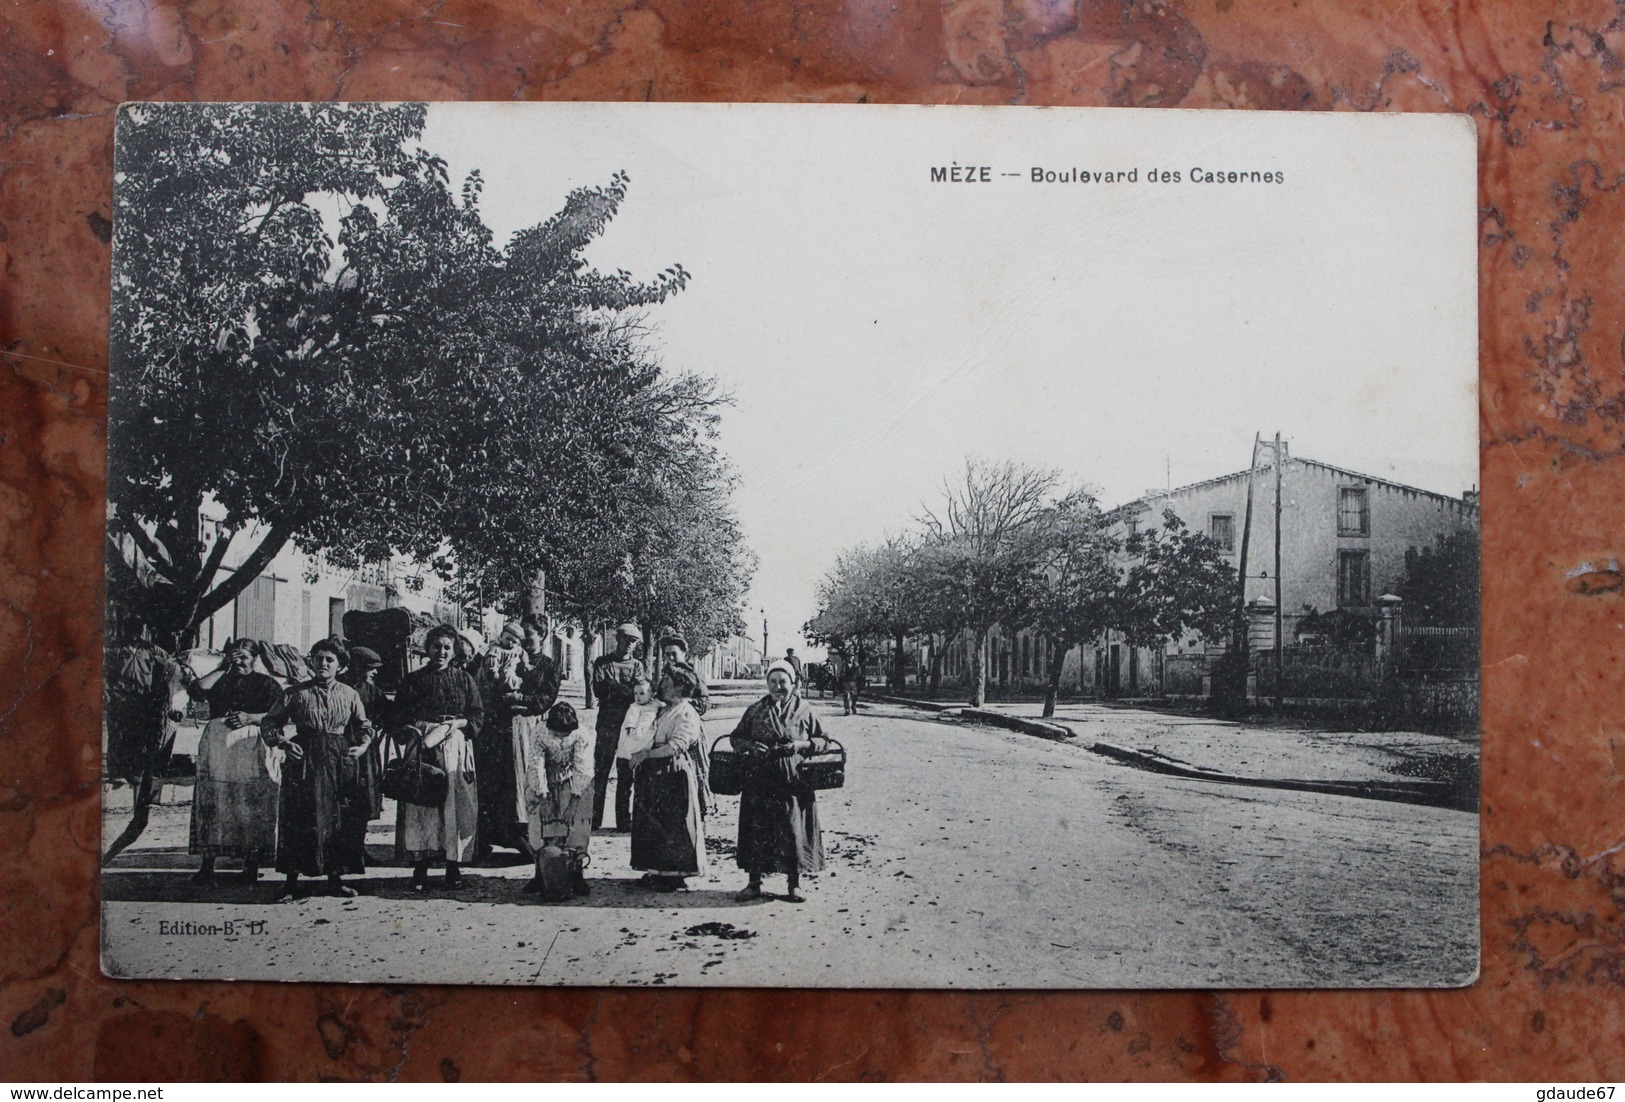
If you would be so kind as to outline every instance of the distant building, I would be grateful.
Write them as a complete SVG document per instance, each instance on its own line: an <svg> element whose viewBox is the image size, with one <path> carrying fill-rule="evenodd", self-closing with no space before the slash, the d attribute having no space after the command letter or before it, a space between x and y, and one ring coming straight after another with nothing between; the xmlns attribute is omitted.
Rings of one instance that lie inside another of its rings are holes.
<svg viewBox="0 0 1625 1102"><path fill-rule="evenodd" d="M1294 647L1323 614L1339 610L1356 617L1377 619L1379 598L1398 589L1406 573L1407 554L1437 545L1442 539L1479 528L1479 504L1475 491L1456 497L1424 490L1306 458L1293 457L1287 447L1281 474L1281 596L1284 643ZM1109 513L1122 535L1162 524L1164 511L1170 511L1189 528L1212 536L1239 571L1249 476L1254 484L1245 594L1268 635L1252 639L1254 647L1273 646L1275 459L1263 458L1256 472L1241 471L1166 491L1151 491ZM1092 646L1075 648L1064 658L1063 691L1108 697L1200 694L1211 657L1224 653L1229 640L1184 639L1159 649L1129 647L1113 632ZM989 642L989 682L992 687L1039 689L1047 682L1048 642L1029 629L1009 634L996 630ZM949 644L944 653L944 681L969 684L971 640L962 637Z"/></svg>
<svg viewBox="0 0 1625 1102"><path fill-rule="evenodd" d="M762 658L759 645L750 635L735 634L717 643L707 653L695 657L697 670L701 676L709 680L751 678L759 675L762 667Z"/></svg>
<svg viewBox="0 0 1625 1102"><path fill-rule="evenodd" d="M303 652L321 637L343 637L344 613L402 607L433 621L478 630L488 642L496 637L506 619L491 609L480 592L462 592L427 568L402 557L345 568L335 567L322 553L305 554L290 541L243 591L199 626L197 646L217 650L232 638L245 637L298 647ZM566 681L580 680L591 659L604 651L604 644L597 640L589 652L573 627L556 622L550 649ZM226 580L252 552L258 532L240 534L221 566L216 582ZM219 536L218 518L204 513L200 534L205 553ZM134 553L125 536L123 549L130 558Z"/></svg>

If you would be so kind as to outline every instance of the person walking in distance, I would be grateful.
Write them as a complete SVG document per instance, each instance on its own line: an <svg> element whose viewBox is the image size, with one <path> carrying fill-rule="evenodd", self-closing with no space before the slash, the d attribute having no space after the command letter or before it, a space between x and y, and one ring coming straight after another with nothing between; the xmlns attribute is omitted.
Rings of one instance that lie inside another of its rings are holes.
<svg viewBox="0 0 1625 1102"><path fill-rule="evenodd" d="M646 679L648 674L643 662L635 655L636 648L642 641L642 633L635 623L626 622L616 628L616 650L595 660L592 669L592 685L598 700L594 749L594 797L592 823L594 831L602 826L608 786L615 764L620 732L627 712L634 701L635 685L640 678ZM618 829L625 831L630 824L617 824Z"/></svg>
<svg viewBox="0 0 1625 1102"><path fill-rule="evenodd" d="M797 692L804 692L805 686L804 668L801 660L795 653L793 647L786 649L783 661L791 667L795 676Z"/></svg>

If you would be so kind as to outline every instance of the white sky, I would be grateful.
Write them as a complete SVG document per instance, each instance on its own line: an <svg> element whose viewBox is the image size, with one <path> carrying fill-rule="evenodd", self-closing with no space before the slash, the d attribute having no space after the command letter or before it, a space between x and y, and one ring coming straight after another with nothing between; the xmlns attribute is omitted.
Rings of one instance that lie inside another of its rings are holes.
<svg viewBox="0 0 1625 1102"><path fill-rule="evenodd" d="M667 369L716 375L737 401L724 415L720 442L743 476L736 505L760 565L748 608L756 638L765 609L775 653L799 640L818 579L842 549L904 527L969 454L1052 466L1097 489L1106 504L1244 468L1254 432L1284 434L1297 454L1447 494L1477 486L1475 139L1470 122L1443 116L807 105L483 104L432 106L423 145L449 160L454 186L475 166L485 175L484 216L500 238L555 213L569 190L630 172L630 195L588 259L644 277L679 262L694 276L688 289L650 312ZM1283 171L1285 184L1149 184L1149 168ZM1137 184L1030 183L1031 167L1139 170ZM931 165L991 164L991 184L931 184Z"/></svg>

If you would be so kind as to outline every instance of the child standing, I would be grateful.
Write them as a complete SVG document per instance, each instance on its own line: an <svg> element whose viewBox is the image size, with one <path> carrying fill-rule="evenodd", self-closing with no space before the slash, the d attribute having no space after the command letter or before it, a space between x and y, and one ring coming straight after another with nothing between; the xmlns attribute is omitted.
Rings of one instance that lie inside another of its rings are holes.
<svg viewBox="0 0 1625 1102"><path fill-rule="evenodd" d="M585 855L590 846L593 773L592 744L585 738L572 705L559 701L550 708L543 723L528 722L523 726L529 743L524 781L530 844L537 854L536 876L524 890L534 893L542 889L541 860L544 847L556 846ZM587 895L589 890L578 866L571 876L573 891L578 895Z"/></svg>
<svg viewBox="0 0 1625 1102"><path fill-rule="evenodd" d="M655 718L660 703L654 699L651 684L647 676L640 674L634 683L634 703L629 707L618 742L616 761L615 829L620 832L629 832L632 826L632 799L634 783L631 762L632 754L650 749Z"/></svg>

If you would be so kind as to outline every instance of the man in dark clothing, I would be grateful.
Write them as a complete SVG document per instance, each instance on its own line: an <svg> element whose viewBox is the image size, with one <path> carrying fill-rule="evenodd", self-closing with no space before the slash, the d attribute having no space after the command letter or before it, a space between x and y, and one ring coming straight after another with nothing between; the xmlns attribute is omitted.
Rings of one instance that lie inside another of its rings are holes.
<svg viewBox="0 0 1625 1102"><path fill-rule="evenodd" d="M636 657L635 649L642 640L642 633L635 623L622 623L616 630L617 650L595 660L592 669L592 686L597 698L594 752L594 797L592 826L595 831L602 826L609 780L614 769L621 728L635 695L635 684L648 674L643 662ZM616 824L624 830L625 824Z"/></svg>
<svg viewBox="0 0 1625 1102"><path fill-rule="evenodd" d="M856 664L839 652L831 651L825 663L830 682L842 699L843 707L843 714L852 715L857 713L859 690L859 670Z"/></svg>
<svg viewBox="0 0 1625 1102"><path fill-rule="evenodd" d="M796 656L793 648L787 648L784 659L795 671L797 683L794 690L805 693L805 681L803 664L800 658Z"/></svg>

